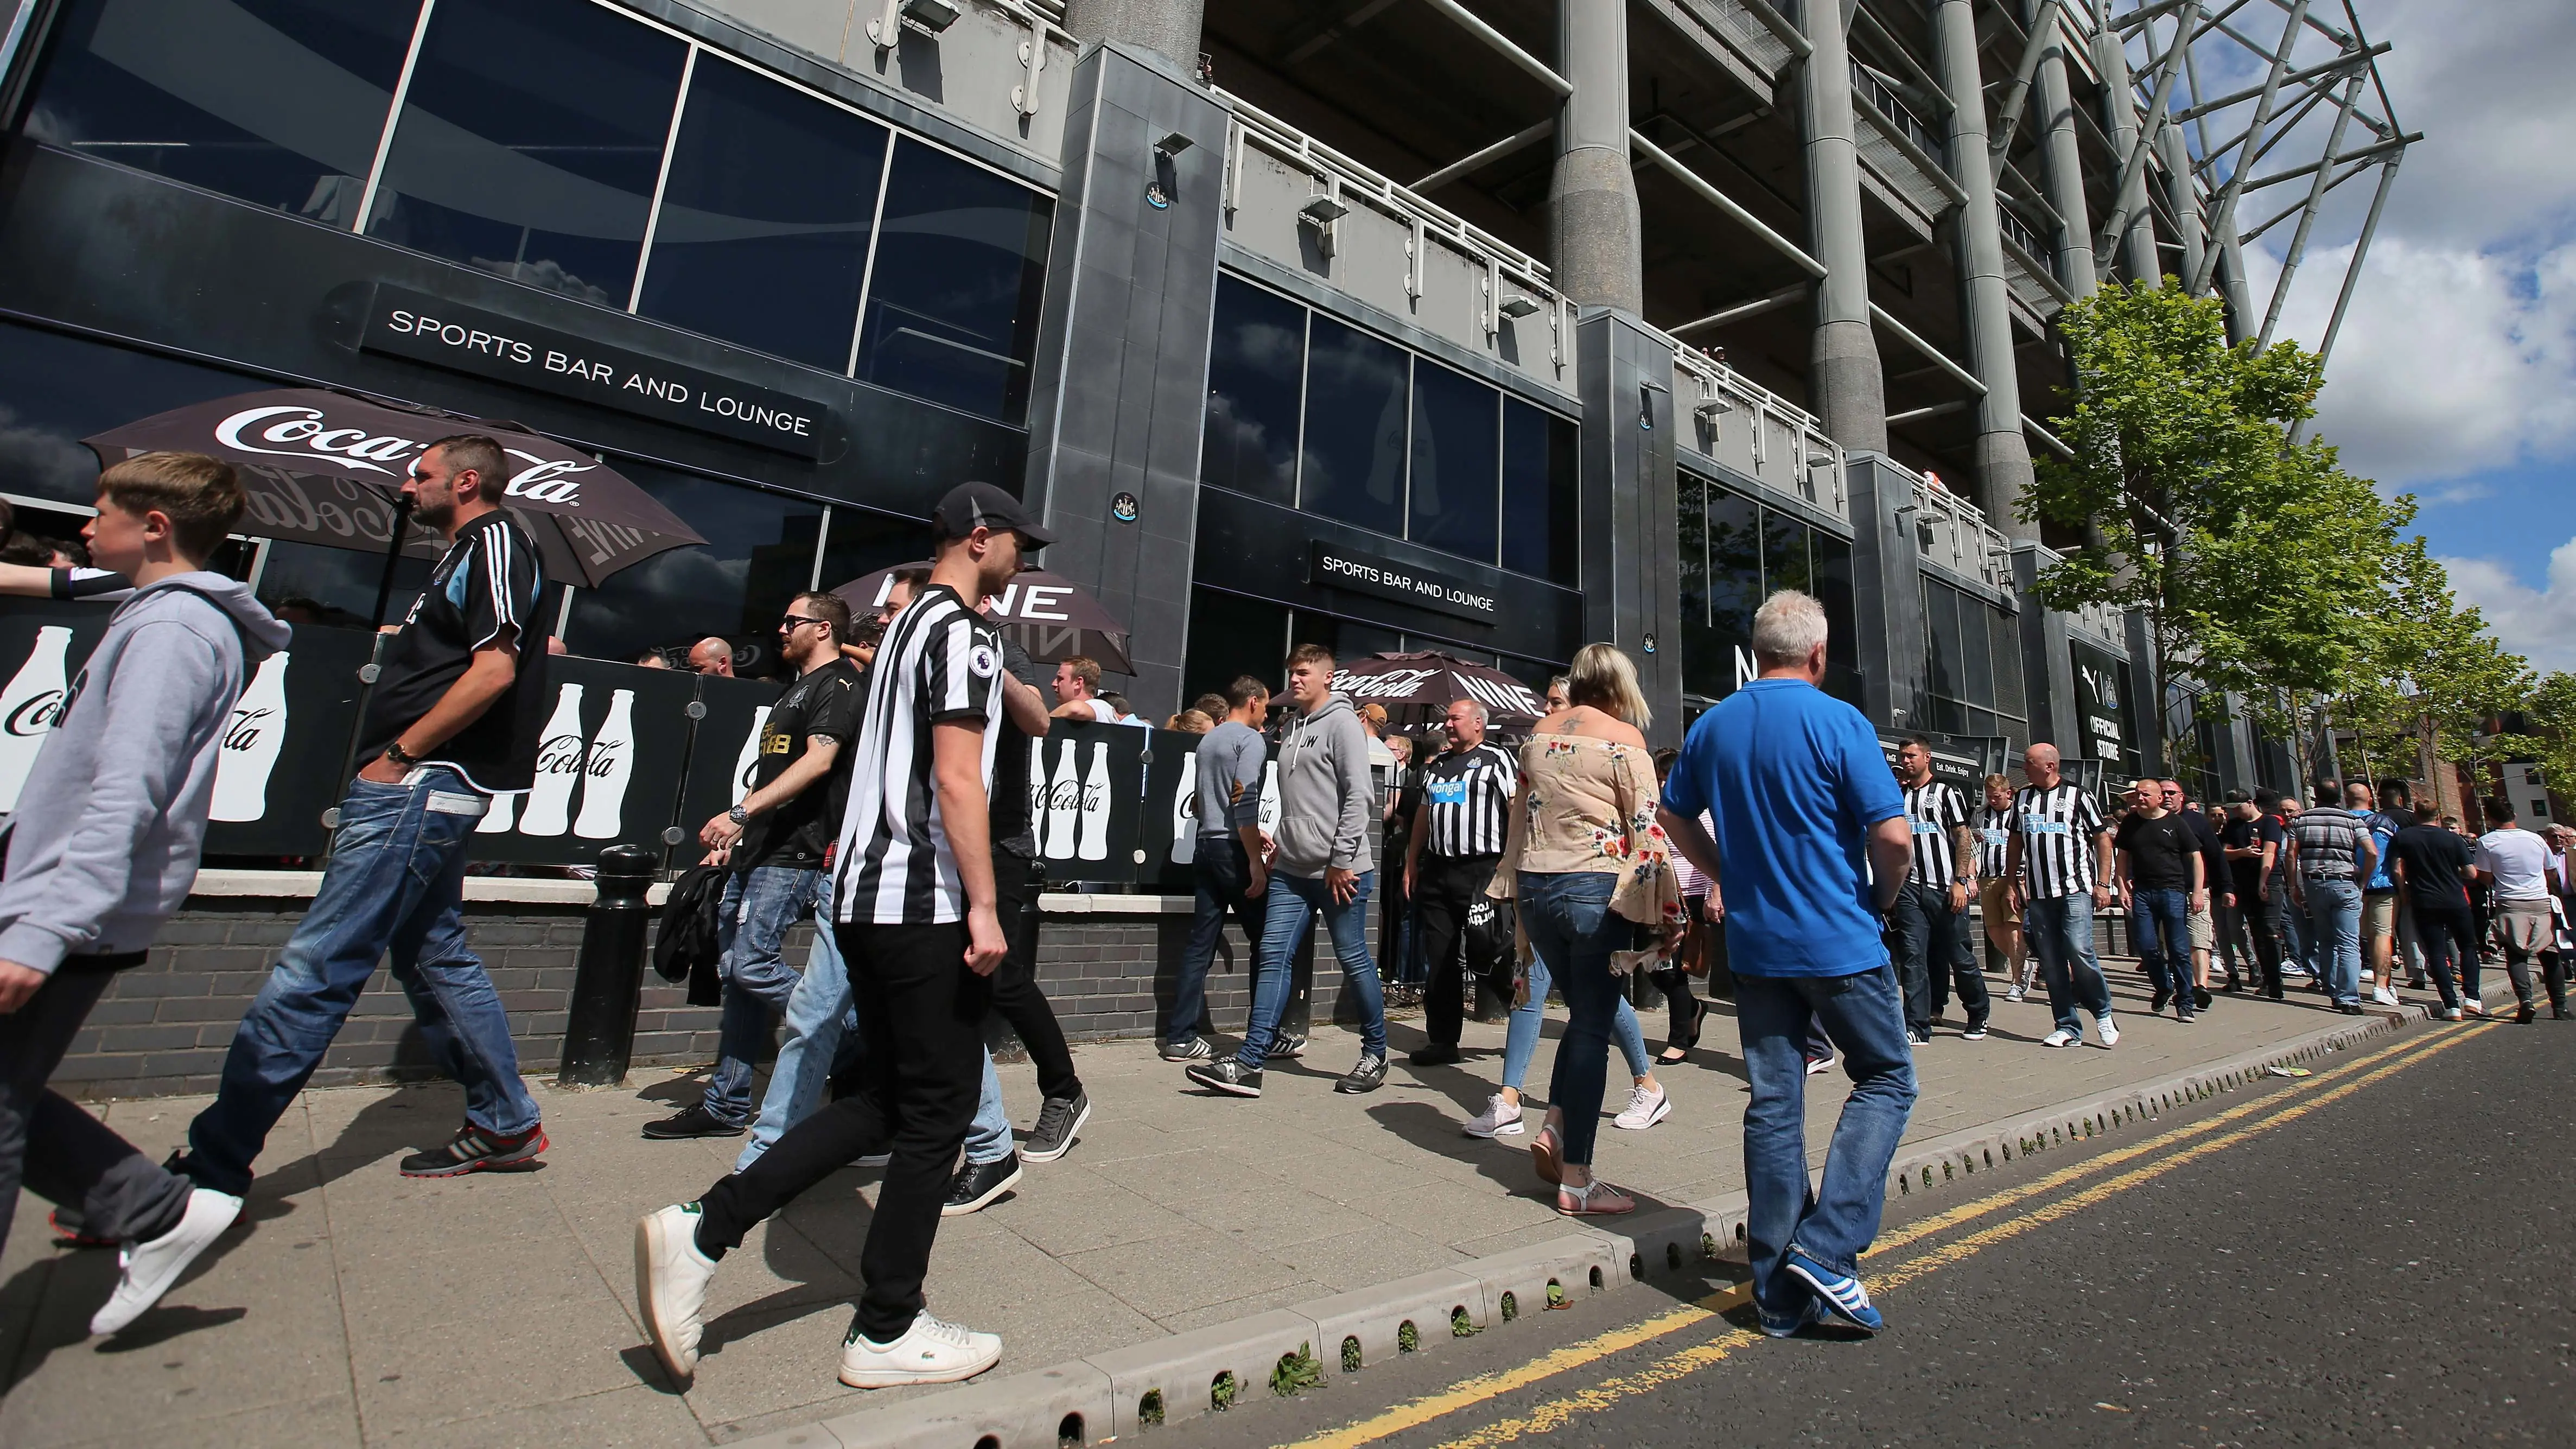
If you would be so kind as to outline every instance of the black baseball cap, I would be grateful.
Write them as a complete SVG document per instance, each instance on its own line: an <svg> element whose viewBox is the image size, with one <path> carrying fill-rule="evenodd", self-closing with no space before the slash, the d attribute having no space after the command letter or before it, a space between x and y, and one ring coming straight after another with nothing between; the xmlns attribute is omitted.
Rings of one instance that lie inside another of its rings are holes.
<svg viewBox="0 0 2576 1449"><path fill-rule="evenodd" d="M969 482L958 485L943 496L931 514L935 534L944 540L962 538L978 527L1015 533L1021 538L1024 552L1042 548L1055 541L1054 535L1044 528L1020 500L999 487L985 482Z"/></svg>

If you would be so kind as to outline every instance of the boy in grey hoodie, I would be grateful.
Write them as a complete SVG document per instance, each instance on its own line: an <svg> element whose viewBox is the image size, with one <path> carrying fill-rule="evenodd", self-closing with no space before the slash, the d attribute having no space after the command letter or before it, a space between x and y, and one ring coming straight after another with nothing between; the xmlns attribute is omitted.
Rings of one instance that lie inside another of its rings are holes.
<svg viewBox="0 0 2576 1449"><path fill-rule="evenodd" d="M1277 754L1280 813L1260 941L1250 1024L1237 1057L1191 1064L1184 1073L1192 1082L1226 1094L1258 1097L1262 1091L1263 1066L1287 1003L1292 960L1317 910L1321 910L1345 979L1363 1014L1363 1053L1336 1091L1366 1093L1382 1085L1386 1068L1386 1035L1380 982L1365 939L1367 904L1375 876L1369 833L1377 797L1371 776L1365 732L1347 700L1331 691L1336 659L1320 645L1302 644L1288 656L1288 694L1299 713Z"/></svg>
<svg viewBox="0 0 2576 1449"><path fill-rule="evenodd" d="M115 1332L150 1306L238 1214L241 1198L203 1189L153 1163L102 1123L45 1086L48 1078L115 971L140 964L163 919L185 900L196 873L223 741L244 682L260 660L286 646L290 633L238 582L201 567L244 511L244 493L230 464L197 454L150 453L114 465L100 476L97 516L84 531L95 559L134 584L66 693L6 827L6 872L0 872L0 1238L4 1238L23 1178L47 1199L82 1210L86 1233L123 1242L121 1283L92 1321L93 1333Z"/></svg>

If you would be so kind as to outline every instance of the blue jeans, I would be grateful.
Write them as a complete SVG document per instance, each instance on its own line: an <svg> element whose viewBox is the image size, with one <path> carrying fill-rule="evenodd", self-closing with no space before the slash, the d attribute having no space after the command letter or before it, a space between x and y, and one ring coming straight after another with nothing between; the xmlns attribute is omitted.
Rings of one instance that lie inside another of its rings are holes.
<svg viewBox="0 0 2576 1449"><path fill-rule="evenodd" d="M1562 1161L1587 1166L1591 1161L1605 1085L1609 1042L1626 981L1610 971L1611 952L1629 947L1633 924L1609 909L1616 877L1603 872L1521 873L1515 881L1521 925L1536 956L1557 963L1555 984L1569 1007L1569 1019L1557 1049L1548 1100L1562 1119Z"/></svg>
<svg viewBox="0 0 2576 1449"><path fill-rule="evenodd" d="M2108 985L2100 970L2094 944L2094 903L2090 892L2077 891L2058 897L2025 901L2024 928L2029 952L2037 960L2056 1028L2081 1035L2079 1008L2091 1011L2098 1020L2110 1018L2112 1006Z"/></svg>
<svg viewBox="0 0 2576 1449"><path fill-rule="evenodd" d="M1553 982L1545 961L1534 956L1526 967L1528 1002L1513 1007L1508 1017L1503 1072L1500 1085L1521 1093L1528 1066L1542 1033L1546 998ZM1650 1075L1653 1063L1647 1051L1639 1019L1625 993L1618 996L1613 1036L1634 1078Z"/></svg>
<svg viewBox="0 0 2576 1449"><path fill-rule="evenodd" d="M1781 1270L1782 1257L1793 1245L1832 1269L1851 1274L1879 1228L1889 1165L1910 1118L1918 1087L1893 968L1885 965L1839 977L1764 977L1735 972L1736 1006L1750 1093L1742 1130L1749 1201L1747 1235L1757 1312L1766 1327L1785 1328L1802 1321L1811 1292L1800 1279ZM1853 1084L1828 1150L1820 1195L1811 1188L1804 1133L1807 1041L1812 1022L1823 1027Z"/></svg>
<svg viewBox="0 0 2576 1449"><path fill-rule="evenodd" d="M1314 912L1321 911L1344 977L1343 987L1355 993L1363 1016L1363 1055L1384 1057L1387 1047L1382 991L1365 939L1367 904L1375 881L1374 870L1357 875L1357 887L1349 903L1336 902L1324 878L1271 874L1266 891L1267 907L1262 929L1251 1019L1238 1059L1246 1069L1261 1069L1287 1004L1294 955L1307 932Z"/></svg>
<svg viewBox="0 0 2576 1449"><path fill-rule="evenodd" d="M717 1062L703 1100L708 1115L729 1125L743 1125L754 1115L752 1089L758 1057L771 1036L773 1019L785 1011L800 981L799 973L784 961L781 949L785 935L801 919L812 913L821 891L821 871L791 867L757 867L728 877L720 908L721 975L723 982Z"/></svg>
<svg viewBox="0 0 2576 1449"><path fill-rule="evenodd" d="M1239 835L1202 834L1197 838L1192 868L1195 890L1194 912L1189 939L1176 977L1173 1011L1163 1040L1168 1044L1184 1045L1196 1037L1205 1014L1205 982L1221 938L1225 918L1230 912L1241 927L1257 962L1260 948L1262 904L1244 894L1250 872L1247 854Z"/></svg>
<svg viewBox="0 0 2576 1449"><path fill-rule="evenodd" d="M848 970L828 923L817 928L805 968L783 1011L783 1035L757 1118L733 1168L737 1174L748 1169L793 1126L810 1115L821 1105L845 1039L855 1038L859 1031ZM969 1161L994 1161L1010 1152L1012 1139L996 1076L987 1050L978 1110L966 1144ZM830 920L830 877L825 874L818 885L816 913L824 923ZM997 1129L1000 1151L993 1151Z"/></svg>
<svg viewBox="0 0 2576 1449"><path fill-rule="evenodd" d="M507 1014L480 960L468 949L461 912L463 870L475 830L489 803L452 771L431 767L414 770L402 785L353 780L343 800L331 858L311 906L236 1032L221 1074L218 1097L192 1121L183 1169L201 1185L236 1196L246 1192L266 1136L318 1066L382 957L405 992L423 1039L441 1068L465 1087L467 1120L491 1134L516 1135L538 1124L540 1111L521 1081Z"/></svg>
<svg viewBox="0 0 2576 1449"><path fill-rule="evenodd" d="M2178 1018L2189 1020L2195 1013L2194 985L2189 961L2188 897L2185 891L2170 889L2135 889L2132 893L2131 923L2138 949L2157 993L2174 997Z"/></svg>
<svg viewBox="0 0 2576 1449"><path fill-rule="evenodd" d="M2303 882L2314 964L2336 1005L2359 1002L2361 889L2351 880L2310 878Z"/></svg>
<svg viewBox="0 0 2576 1449"><path fill-rule="evenodd" d="M2270 901L2272 917L2281 944L2285 972L2314 973L2309 951L2309 934L2302 908L2282 893Z"/></svg>

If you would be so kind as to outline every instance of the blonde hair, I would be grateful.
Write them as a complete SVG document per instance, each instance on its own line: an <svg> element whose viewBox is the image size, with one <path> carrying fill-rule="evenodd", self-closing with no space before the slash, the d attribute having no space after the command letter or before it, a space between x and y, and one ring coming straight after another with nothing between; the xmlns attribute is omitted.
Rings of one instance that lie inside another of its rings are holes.
<svg viewBox="0 0 2576 1449"><path fill-rule="evenodd" d="M1633 663L1623 651L1609 643L1588 644L1576 653L1566 677L1569 704L1597 707L1642 730L1651 723L1651 712L1640 687Z"/></svg>

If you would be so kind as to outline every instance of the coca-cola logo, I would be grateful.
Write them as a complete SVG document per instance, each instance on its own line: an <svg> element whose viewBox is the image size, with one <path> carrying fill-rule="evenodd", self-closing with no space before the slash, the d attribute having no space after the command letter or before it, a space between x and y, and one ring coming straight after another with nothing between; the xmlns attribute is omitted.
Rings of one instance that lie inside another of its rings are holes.
<svg viewBox="0 0 2576 1449"><path fill-rule="evenodd" d="M5 730L10 735L24 737L40 734L52 729L65 706L66 692L61 690L52 690L30 697L10 712L5 721Z"/></svg>
<svg viewBox="0 0 2576 1449"><path fill-rule="evenodd" d="M575 734L548 736L541 745L536 759L535 772L541 775L559 774L579 775L584 769L585 737Z"/></svg>
<svg viewBox="0 0 2576 1449"><path fill-rule="evenodd" d="M1085 792L1077 782L1069 780L1055 782L1048 796L1048 806L1051 810L1072 811L1080 809L1085 799Z"/></svg>
<svg viewBox="0 0 2576 1449"><path fill-rule="evenodd" d="M596 743L589 751L589 762L585 772L589 778L598 779L607 777L616 765L623 742L611 740Z"/></svg>
<svg viewBox="0 0 2576 1449"><path fill-rule="evenodd" d="M255 748L262 736L266 721L275 717L281 712L268 708L236 708L221 747L228 751L248 751Z"/></svg>
<svg viewBox="0 0 2576 1449"><path fill-rule="evenodd" d="M395 478L408 477L410 457L427 447L423 440L351 427L332 427L323 410L305 405L275 405L236 412L217 423L212 435L223 447L238 453L290 459L353 473L369 473ZM504 487L504 495L578 507L579 480L573 476L595 470L597 464L545 458L515 447L504 451L529 465L512 475Z"/></svg>

